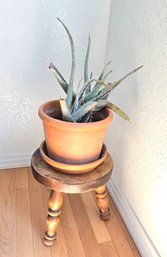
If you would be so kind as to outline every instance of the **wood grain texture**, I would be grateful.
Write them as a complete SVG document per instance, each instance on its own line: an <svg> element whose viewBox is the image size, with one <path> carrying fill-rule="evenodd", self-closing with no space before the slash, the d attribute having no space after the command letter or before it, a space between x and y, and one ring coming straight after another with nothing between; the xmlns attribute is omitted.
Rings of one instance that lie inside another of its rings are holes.
<svg viewBox="0 0 167 257"><path fill-rule="evenodd" d="M78 193L91 191L105 184L109 179L111 177L112 167L113 166L112 159L109 154L107 156L105 160L105 161L92 171L86 174L73 175L60 172L53 168L43 161L39 149L37 149L34 153L32 157L32 168L33 174L37 181L49 188L60 192L71 193Z"/></svg>
<svg viewBox="0 0 167 257"><path fill-rule="evenodd" d="M103 185L95 190L97 202L98 208L99 206L100 218L104 221L105 221L109 220L110 216L110 209L108 203L108 197L106 189L106 185Z"/></svg>
<svg viewBox="0 0 167 257"><path fill-rule="evenodd" d="M64 233L63 226L62 228L62 223L61 221L57 229L57 238L54 244L50 249L51 251L52 257L69 257L67 247L65 238ZM42 190L42 194L43 198L44 207L46 215L47 215L48 207L48 203L50 195L50 190L47 189L41 186ZM63 219L63 215L61 213L61 219Z"/></svg>
<svg viewBox="0 0 167 257"><path fill-rule="evenodd" d="M48 203L50 191L36 182L31 173L31 169L28 169L28 173L25 169L16 169L5 171L0 171L0 257L76 257L125 257L130 256L137 257L141 257L117 209L109 195L109 205L111 209L111 217L109 221L104 222L98 219L97 205L95 194L89 193L78 195L74 194L68 196L64 194L64 203L62 207L61 221L57 229L58 236L53 246L49 248L43 244L43 237L45 230L45 225L48 207ZM107 230L109 238L105 233ZM104 226L98 225L98 222ZM97 220L94 220L96 215ZM24 176L21 172L25 173ZM28 174L28 180L26 174Z"/></svg>
<svg viewBox="0 0 167 257"><path fill-rule="evenodd" d="M119 225L122 229L125 235L130 246L133 251L135 256L139 257L140 255L140 254L130 234L120 214L114 202L110 196L109 199L109 203L110 207L113 212L115 217L116 217L117 221L119 224Z"/></svg>
<svg viewBox="0 0 167 257"><path fill-rule="evenodd" d="M46 221L46 231L44 237L44 244L47 246L52 246L57 236L57 228L59 224L60 220L61 209L63 201L63 193L52 190L50 194L49 203L48 213Z"/></svg>
<svg viewBox="0 0 167 257"><path fill-rule="evenodd" d="M29 192L27 188L23 188L21 189L17 189L16 192L16 240L17 247L16 248L16 256L19 257L23 257L21 256L28 257L33 256L33 248L32 231L31 216L30 209Z"/></svg>
<svg viewBox="0 0 167 257"><path fill-rule="evenodd" d="M2 215L1 214L2 208L3 194L3 178L4 172L0 171L0 228L1 226L1 219Z"/></svg>
<svg viewBox="0 0 167 257"><path fill-rule="evenodd" d="M115 247L117 250L119 256L121 257L125 257L125 253L126 253L126 257L134 257L134 254L125 235L125 234L122 229L119 225L119 224L114 214L113 215L111 214L110 222L106 222L106 226L113 241L113 243Z"/></svg>
<svg viewBox="0 0 167 257"><path fill-rule="evenodd" d="M3 257L16 257L16 194L15 175L13 171L9 170L5 172L4 171L2 178L3 187L2 191L1 216L0 237L0 256Z"/></svg>
<svg viewBox="0 0 167 257"><path fill-rule="evenodd" d="M31 214L32 228L33 241L34 257L47 257L45 256L51 257L51 253L50 249L43 244L43 237L45 230L46 216L43 203L41 187L34 179L31 172L31 168L28 171L28 185L29 189L30 205Z"/></svg>
<svg viewBox="0 0 167 257"><path fill-rule="evenodd" d="M119 257L119 256L112 241L110 241L108 242L100 243L99 246L102 257ZM126 257L126 252L125 255Z"/></svg>
<svg viewBox="0 0 167 257"><path fill-rule="evenodd" d="M16 189L28 188L28 181L27 172L27 168L20 168L15 170L16 182Z"/></svg>
<svg viewBox="0 0 167 257"><path fill-rule="evenodd" d="M82 240L86 256L87 257L101 257L100 251L90 222L88 216L83 202L80 195L69 195L69 197L72 208L77 225L78 230L80 235L81 240Z"/></svg>
<svg viewBox="0 0 167 257"><path fill-rule="evenodd" d="M69 257L76 257L80 256L81 257L85 257L85 253L83 247L82 242L80 238L78 229L76 223L71 206L69 200L68 196L66 193L64 196L64 200L62 216L62 222L67 248L68 246Z"/></svg>
<svg viewBox="0 0 167 257"><path fill-rule="evenodd" d="M106 227L104 222L100 219L99 218L99 211L92 194L88 193L83 193L81 196L85 206L89 219L95 235L97 242L100 243L106 242L111 240L111 238Z"/></svg>

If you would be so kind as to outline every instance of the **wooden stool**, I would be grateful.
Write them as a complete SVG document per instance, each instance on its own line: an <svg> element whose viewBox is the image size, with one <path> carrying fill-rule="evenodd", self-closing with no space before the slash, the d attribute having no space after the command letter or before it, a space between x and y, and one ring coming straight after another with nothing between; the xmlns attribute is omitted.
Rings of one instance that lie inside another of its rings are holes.
<svg viewBox="0 0 167 257"><path fill-rule="evenodd" d="M108 153L106 158L103 163L93 170L88 173L84 174L75 175L67 174L57 171L49 165L43 161L39 149L37 149L33 154L31 163L33 175L36 180L45 186L51 189L51 192L49 200L49 206L47 219L46 223L47 227L44 237L44 244L47 246L52 246L57 235L56 231L60 220L61 209L63 202L63 193L82 193L90 191L95 190L96 194L97 202L99 209L100 214L100 218L105 221L109 219L110 214L110 210L108 206L108 198L106 188L106 183L111 176L113 164L111 156Z"/></svg>

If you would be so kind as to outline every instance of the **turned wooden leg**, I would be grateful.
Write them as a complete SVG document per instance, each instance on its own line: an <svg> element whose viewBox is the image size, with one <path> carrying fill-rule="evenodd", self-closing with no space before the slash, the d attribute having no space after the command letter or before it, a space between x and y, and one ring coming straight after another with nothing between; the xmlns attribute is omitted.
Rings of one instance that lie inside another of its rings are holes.
<svg viewBox="0 0 167 257"><path fill-rule="evenodd" d="M100 187L95 190L96 194L97 202L99 209L100 214L100 218L105 221L109 219L110 215L110 210L108 204L108 198L106 189L106 185L104 185Z"/></svg>
<svg viewBox="0 0 167 257"><path fill-rule="evenodd" d="M63 201L63 195L61 192L57 192L53 190L52 189L49 200L49 205L48 214L46 222L47 229L44 236L44 243L46 246L50 246L53 245L54 241L55 240L57 235L56 231L60 220L61 209Z"/></svg>

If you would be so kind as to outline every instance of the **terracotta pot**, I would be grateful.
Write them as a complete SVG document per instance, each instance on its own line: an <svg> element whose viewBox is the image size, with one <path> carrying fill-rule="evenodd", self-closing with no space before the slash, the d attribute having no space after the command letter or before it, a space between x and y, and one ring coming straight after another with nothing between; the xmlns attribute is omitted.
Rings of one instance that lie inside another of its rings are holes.
<svg viewBox="0 0 167 257"><path fill-rule="evenodd" d="M46 150L46 145L45 141L43 141L40 146L40 152L42 157L44 161L53 167L60 171L64 173L71 174L83 174L88 172L94 169L98 166L104 161L107 156L107 149L105 145L103 143L103 145L100 156L98 159L92 162L87 163L83 164L73 164L58 162L48 157L47 148Z"/></svg>
<svg viewBox="0 0 167 257"><path fill-rule="evenodd" d="M45 103L40 106L39 111L39 115L43 122L46 144L47 148L48 156L54 160L59 162L73 164L79 164L86 163L94 161L98 159L101 152L107 128L109 124L112 120L112 111L105 109L99 112L94 115L94 122L88 123L73 123L60 120L62 118L60 105L59 100L54 100Z"/></svg>

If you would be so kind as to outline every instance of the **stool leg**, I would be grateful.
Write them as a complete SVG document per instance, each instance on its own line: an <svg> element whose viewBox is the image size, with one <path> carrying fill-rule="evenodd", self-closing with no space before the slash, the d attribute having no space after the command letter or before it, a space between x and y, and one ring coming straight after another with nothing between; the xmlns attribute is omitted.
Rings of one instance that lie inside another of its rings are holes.
<svg viewBox="0 0 167 257"><path fill-rule="evenodd" d="M104 185L100 187L95 190L96 194L97 203L99 208L100 216L101 219L105 221L109 219L110 215L110 210L108 204L108 198L106 189L106 185Z"/></svg>
<svg viewBox="0 0 167 257"><path fill-rule="evenodd" d="M52 189L49 200L49 205L48 214L46 222L47 230L45 233L44 238L44 244L47 246L52 246L57 235L56 231L60 220L61 209L63 201L63 195L61 192L57 192L53 190Z"/></svg>

